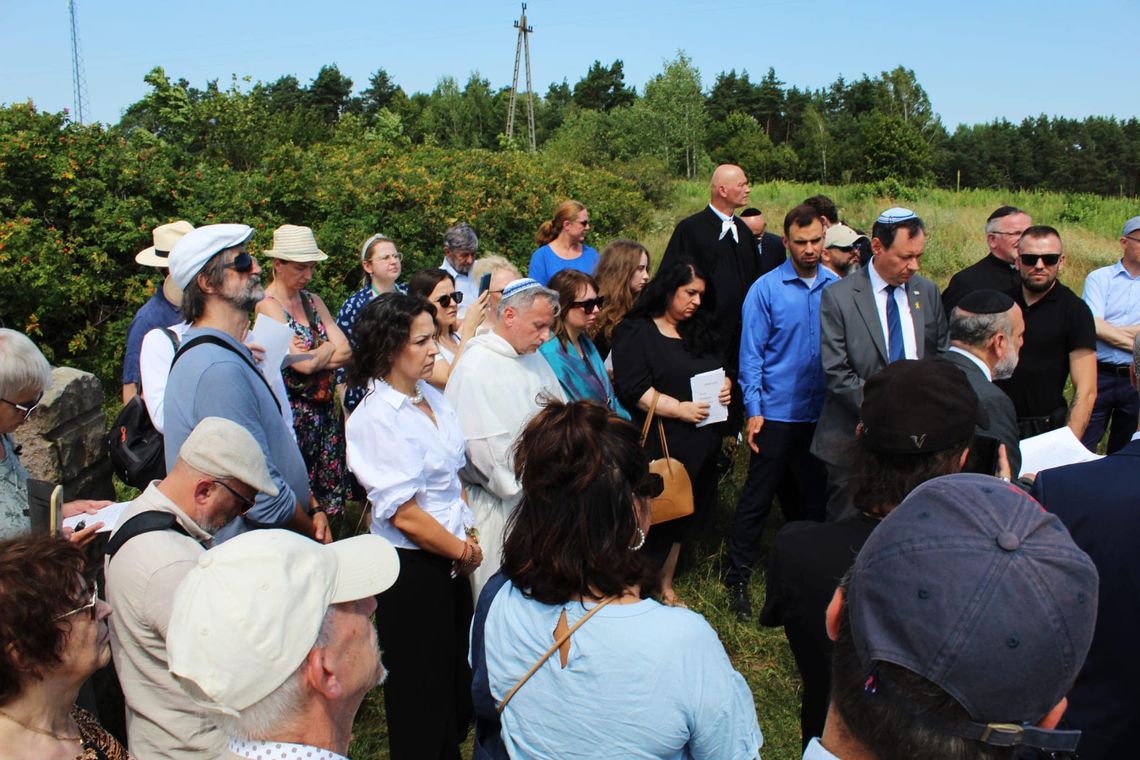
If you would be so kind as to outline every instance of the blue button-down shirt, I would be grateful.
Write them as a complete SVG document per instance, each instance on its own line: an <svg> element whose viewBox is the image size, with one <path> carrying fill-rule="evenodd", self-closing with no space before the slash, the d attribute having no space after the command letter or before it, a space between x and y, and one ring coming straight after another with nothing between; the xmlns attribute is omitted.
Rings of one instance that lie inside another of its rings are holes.
<svg viewBox="0 0 1140 760"><path fill-rule="evenodd" d="M820 305L822 289L839 278L827 267L819 266L816 279L810 289L797 274L790 258L776 269L759 278L750 289L743 303L743 324L739 360L739 376L746 414L782 422L813 422L818 421L826 390L820 355Z"/></svg>
<svg viewBox="0 0 1140 760"><path fill-rule="evenodd" d="M1140 276L1133 277L1119 261L1113 265L1093 270L1086 277L1083 297L1095 317L1102 319L1114 326L1124 326L1140 324ZM1132 360L1132 353L1112 346L1097 339L1097 361L1118 365L1129 365Z"/></svg>

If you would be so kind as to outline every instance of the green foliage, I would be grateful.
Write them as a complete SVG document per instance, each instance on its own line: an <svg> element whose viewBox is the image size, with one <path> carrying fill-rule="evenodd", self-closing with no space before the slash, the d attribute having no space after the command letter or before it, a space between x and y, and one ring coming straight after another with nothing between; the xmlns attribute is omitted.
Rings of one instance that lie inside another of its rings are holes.
<svg viewBox="0 0 1140 760"><path fill-rule="evenodd" d="M644 103L655 118L660 131L663 153L661 157L669 167L691 179L696 177L702 156L707 118L699 71L683 51L678 51L677 57L666 63L664 71L650 80L645 87Z"/></svg>
<svg viewBox="0 0 1140 760"><path fill-rule="evenodd" d="M609 111L618 107L631 105L636 97L635 91L625 86L623 64L622 59L617 59L608 67L603 66L600 61L595 60L583 78L576 83L573 89L573 101L579 108L603 111Z"/></svg>
<svg viewBox="0 0 1140 760"><path fill-rule="evenodd" d="M862 169L862 177L870 181L893 179L903 183L920 183L928 180L931 174L931 160L930 149L917 128L898 116L892 116L876 111L860 119L859 130L863 148L864 162Z"/></svg>

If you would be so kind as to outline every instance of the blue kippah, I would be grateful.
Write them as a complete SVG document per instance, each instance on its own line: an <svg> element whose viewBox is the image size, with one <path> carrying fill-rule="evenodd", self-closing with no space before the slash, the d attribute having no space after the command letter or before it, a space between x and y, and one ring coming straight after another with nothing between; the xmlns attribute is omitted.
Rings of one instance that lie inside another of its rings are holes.
<svg viewBox="0 0 1140 760"><path fill-rule="evenodd" d="M533 288L541 288L542 284L531 278L522 278L513 281L506 285L502 293L502 299L508 299L523 291Z"/></svg>
<svg viewBox="0 0 1140 760"><path fill-rule="evenodd" d="M909 209L901 207L893 207L881 213L877 220L878 224L895 224L917 218L915 212Z"/></svg>

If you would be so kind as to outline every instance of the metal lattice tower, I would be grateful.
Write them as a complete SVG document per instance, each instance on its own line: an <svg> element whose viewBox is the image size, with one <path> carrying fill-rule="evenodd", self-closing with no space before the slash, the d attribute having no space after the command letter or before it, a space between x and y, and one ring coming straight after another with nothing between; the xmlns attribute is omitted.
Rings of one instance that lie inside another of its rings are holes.
<svg viewBox="0 0 1140 760"><path fill-rule="evenodd" d="M509 141L513 136L518 85L520 62L525 50L527 109L530 151L535 152L536 146L534 115L534 107L529 46L529 34L534 32L533 27L527 25L526 14L526 3L522 3L522 13L520 19L514 22L514 26L518 31L515 62L511 93L509 103L506 134Z"/></svg>
<svg viewBox="0 0 1140 760"><path fill-rule="evenodd" d="M76 0L68 0L69 9L71 41L72 75L73 81L74 121L81 124L85 122L87 106L87 86L80 51L79 35L76 8Z"/></svg>

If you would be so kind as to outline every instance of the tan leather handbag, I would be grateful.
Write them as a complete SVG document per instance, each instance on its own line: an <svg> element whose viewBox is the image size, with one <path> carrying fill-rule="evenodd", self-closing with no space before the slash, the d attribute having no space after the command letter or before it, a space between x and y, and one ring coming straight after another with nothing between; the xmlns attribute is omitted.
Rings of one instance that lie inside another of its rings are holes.
<svg viewBox="0 0 1140 760"><path fill-rule="evenodd" d="M652 519L651 525L694 514L694 502L691 481L686 469L680 461L669 456L667 441L661 419L657 417L657 429L663 457L651 461L649 467L650 472L661 476L664 483L664 489L661 495L651 500ZM655 390L641 434L641 446L645 446L660 394Z"/></svg>

